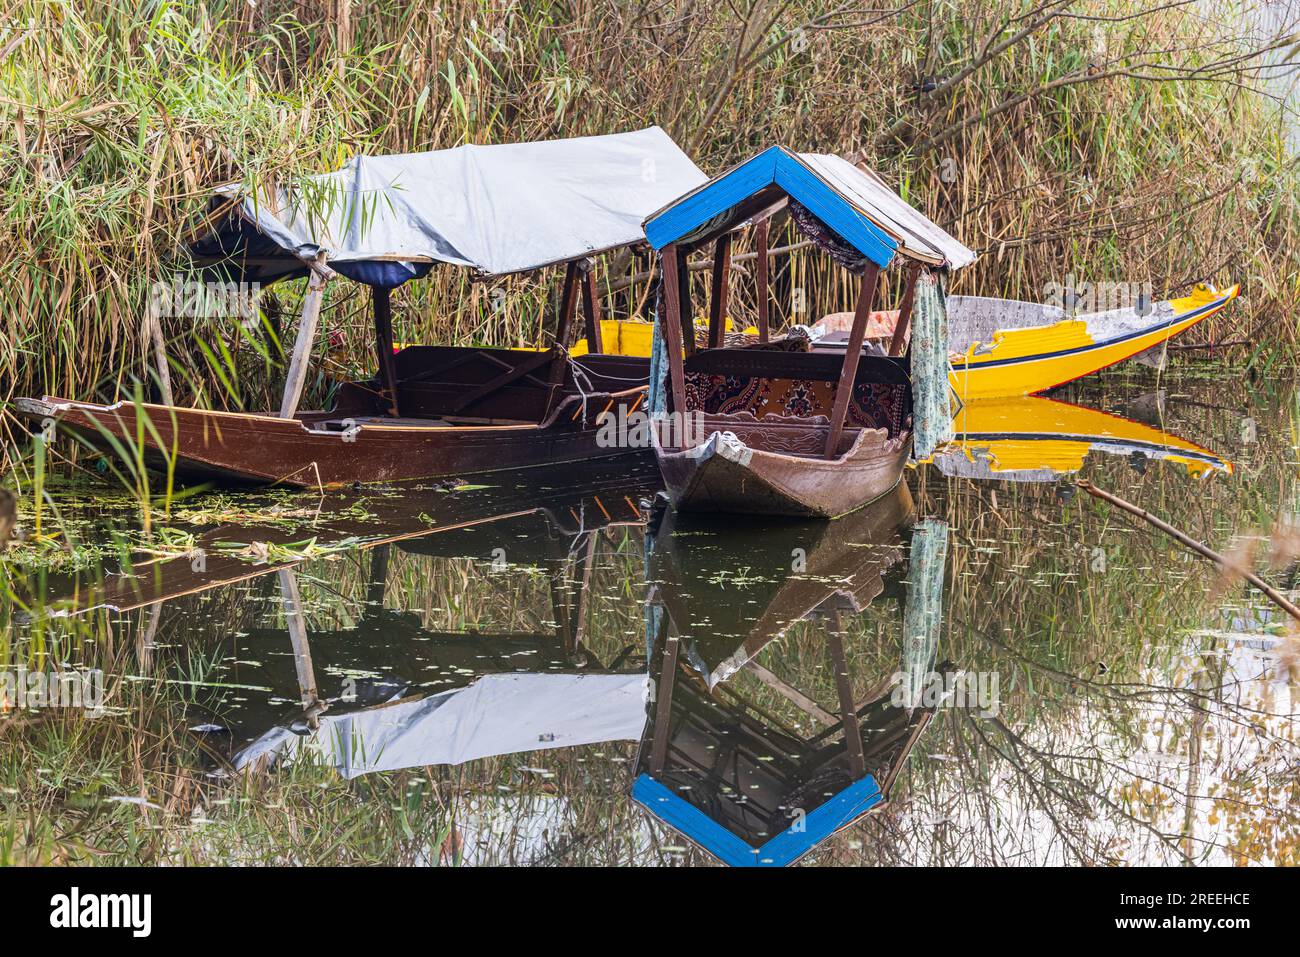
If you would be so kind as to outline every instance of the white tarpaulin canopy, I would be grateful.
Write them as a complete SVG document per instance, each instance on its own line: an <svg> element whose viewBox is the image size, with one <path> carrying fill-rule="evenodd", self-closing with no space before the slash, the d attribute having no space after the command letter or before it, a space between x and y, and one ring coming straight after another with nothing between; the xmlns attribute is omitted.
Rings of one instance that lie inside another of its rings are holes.
<svg viewBox="0 0 1300 957"><path fill-rule="evenodd" d="M374 263L404 279L416 274L416 263L443 262L472 268L486 275L503 275L531 270L642 241L645 216L708 179L662 129L653 127L633 132L539 142L487 146L471 145L423 153L355 158L340 170L302 180L271 202L243 197L241 215L283 252L301 260L325 253L329 264ZM241 197L241 187L234 183L217 191L225 197ZM372 280L358 274L360 280L395 286L391 279Z"/></svg>
<svg viewBox="0 0 1300 957"><path fill-rule="evenodd" d="M371 772L439 764L454 765L485 757L612 741L639 739L645 726L648 677L643 673L623 674L513 673L487 675L465 688L351 713L331 715L327 711L310 737L299 737L287 728L274 728L234 758L238 769L269 759L293 760L299 747L307 748L348 778Z"/></svg>

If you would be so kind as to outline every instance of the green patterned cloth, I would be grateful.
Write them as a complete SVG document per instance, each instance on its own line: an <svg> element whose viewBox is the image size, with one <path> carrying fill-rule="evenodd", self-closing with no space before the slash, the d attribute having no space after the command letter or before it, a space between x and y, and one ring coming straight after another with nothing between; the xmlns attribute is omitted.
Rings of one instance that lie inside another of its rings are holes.
<svg viewBox="0 0 1300 957"><path fill-rule="evenodd" d="M903 647L901 667L904 700L909 707L916 707L933 670L937 655L942 615L942 605L948 537L948 523L937 519L925 519L915 524L912 534L904 615Z"/></svg>
<svg viewBox="0 0 1300 957"><path fill-rule="evenodd" d="M918 459L928 458L936 448L952 439L952 413L950 404L948 324L945 303L944 279L938 274L927 270L918 275L913 307L911 342L911 371L913 391L913 456Z"/></svg>

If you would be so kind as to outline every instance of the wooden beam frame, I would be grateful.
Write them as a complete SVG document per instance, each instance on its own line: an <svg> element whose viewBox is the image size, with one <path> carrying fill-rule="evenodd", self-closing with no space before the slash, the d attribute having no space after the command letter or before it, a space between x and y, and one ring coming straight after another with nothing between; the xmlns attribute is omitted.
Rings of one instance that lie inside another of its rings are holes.
<svg viewBox="0 0 1300 957"><path fill-rule="evenodd" d="M769 318L770 295L769 288L769 236L770 222L766 218L757 223L755 231L757 295L757 324L760 343L767 343L770 337Z"/></svg>
<svg viewBox="0 0 1300 957"><path fill-rule="evenodd" d="M661 250L661 264L663 272L663 325L664 343L669 362L670 391L673 398L673 410L683 422L686 413L685 399L683 350L685 346L682 327L681 288L679 272L680 261L677 248L673 243Z"/></svg>
<svg viewBox="0 0 1300 957"><path fill-rule="evenodd" d="M722 348L727 310L732 238L728 232L715 240L711 282L710 301L709 348Z"/></svg>
<svg viewBox="0 0 1300 957"><path fill-rule="evenodd" d="M901 356L903 344L907 336L913 307L916 284L922 268L921 263L913 262L908 269L905 281L905 285L899 309L899 314L889 348L889 356Z"/></svg>
<svg viewBox="0 0 1300 957"><path fill-rule="evenodd" d="M869 262L863 274L861 285L853 322L837 387L825 451L826 458L833 458L836 453L851 400L867 324L873 307L880 271L877 265Z"/></svg>
<svg viewBox="0 0 1300 957"><path fill-rule="evenodd" d="M375 286L372 290L372 302L379 376L382 386L382 393L387 401L389 416L400 417L400 412L394 361L394 347L391 314L391 292L388 288Z"/></svg>

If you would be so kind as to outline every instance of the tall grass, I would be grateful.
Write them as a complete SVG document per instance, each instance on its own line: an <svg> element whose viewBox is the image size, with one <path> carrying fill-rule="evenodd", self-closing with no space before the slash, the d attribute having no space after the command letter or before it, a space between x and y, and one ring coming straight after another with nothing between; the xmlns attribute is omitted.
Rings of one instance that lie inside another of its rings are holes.
<svg viewBox="0 0 1300 957"><path fill-rule="evenodd" d="M1194 335L1231 340L1251 333L1290 352L1295 343L1295 187L1282 133L1232 29L1205 20L1198 5L1163 8L1122 0L1090 4L1085 19L1064 2L891 3L875 13L815 3L688 4L391 0L170 2L166 0L9 0L0 40L0 244L0 403L23 393L114 399L150 376L141 323L148 288L186 268L177 255L214 185L234 180L263 185L338 166L355 153L418 150L664 126L711 174L773 142L845 154L858 150L911 200L985 255L960 281L959 291L1033 298L1071 273L1081 279L1152 283L1158 294L1200 279L1245 281L1250 298ZM301 291L292 283L265 300L266 322L165 320L178 401L209 406L269 406ZM396 298L398 340L509 343L534 342L553 276L510 282L506 299L449 268L401 289ZM361 288L341 280L330 286L314 399L331 379L369 370L372 344ZM777 314L798 321L797 302L819 311L851 307L851 292L833 270L799 249L775 262ZM611 286L626 285L637 264L621 258L601 274ZM753 295L742 274L733 309L750 314ZM606 305L627 312L643 291L633 286Z"/></svg>

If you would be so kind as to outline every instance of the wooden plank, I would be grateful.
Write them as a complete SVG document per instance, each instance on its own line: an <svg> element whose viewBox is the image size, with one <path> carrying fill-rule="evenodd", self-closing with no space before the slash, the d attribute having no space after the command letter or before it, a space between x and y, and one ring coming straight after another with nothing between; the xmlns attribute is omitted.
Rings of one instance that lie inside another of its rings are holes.
<svg viewBox="0 0 1300 957"><path fill-rule="evenodd" d="M540 352L526 359L519 364L486 383L463 392L452 407L451 413L456 414L487 396L530 374L535 370L554 361L551 352Z"/></svg>
<svg viewBox="0 0 1300 957"><path fill-rule="evenodd" d="M755 237L756 247L757 291L757 315L759 338L760 343L768 343L770 334L769 325L769 235L770 223L768 219L763 219L757 224Z"/></svg>
<svg viewBox="0 0 1300 957"><path fill-rule="evenodd" d="M304 387L307 369L319 319L327 276L323 269L313 269L310 274L297 336L285 384L279 416L283 418L292 418L297 411ZM322 253L315 262L323 268L326 256Z"/></svg>
<svg viewBox="0 0 1300 957"><path fill-rule="evenodd" d="M715 241L711 282L709 340L710 348L718 348L722 347L727 309L732 240L730 234L724 234Z"/></svg>
<svg viewBox="0 0 1300 957"><path fill-rule="evenodd" d="M909 267L905 283L905 287L900 305L899 314L889 349L889 356L897 356L901 354L903 345L907 335L914 301L916 283L921 271L921 264L914 262Z"/></svg>
<svg viewBox="0 0 1300 957"><path fill-rule="evenodd" d="M852 394L866 329L874 301L880 270L874 263L869 263L863 275L852 327L837 387L825 452L826 458L833 458L839 443Z"/></svg>
<svg viewBox="0 0 1300 957"><path fill-rule="evenodd" d="M584 274L582 285L583 308L586 324L586 336L589 353L596 354L604 352L601 327L601 306L596 284L594 264L589 264Z"/></svg>
<svg viewBox="0 0 1300 957"><path fill-rule="evenodd" d="M393 357L394 348L391 319L391 294L389 289L380 287L372 287L373 316L376 336L376 347L379 369L379 374L388 404L388 414L393 417L401 417Z"/></svg>
<svg viewBox="0 0 1300 957"><path fill-rule="evenodd" d="M683 334L681 322L681 307L678 252L676 246L670 244L660 253L663 276L662 290L664 302L663 328L664 342L669 361L670 392L673 398L673 409L683 421L686 411L685 400L683 356Z"/></svg>

